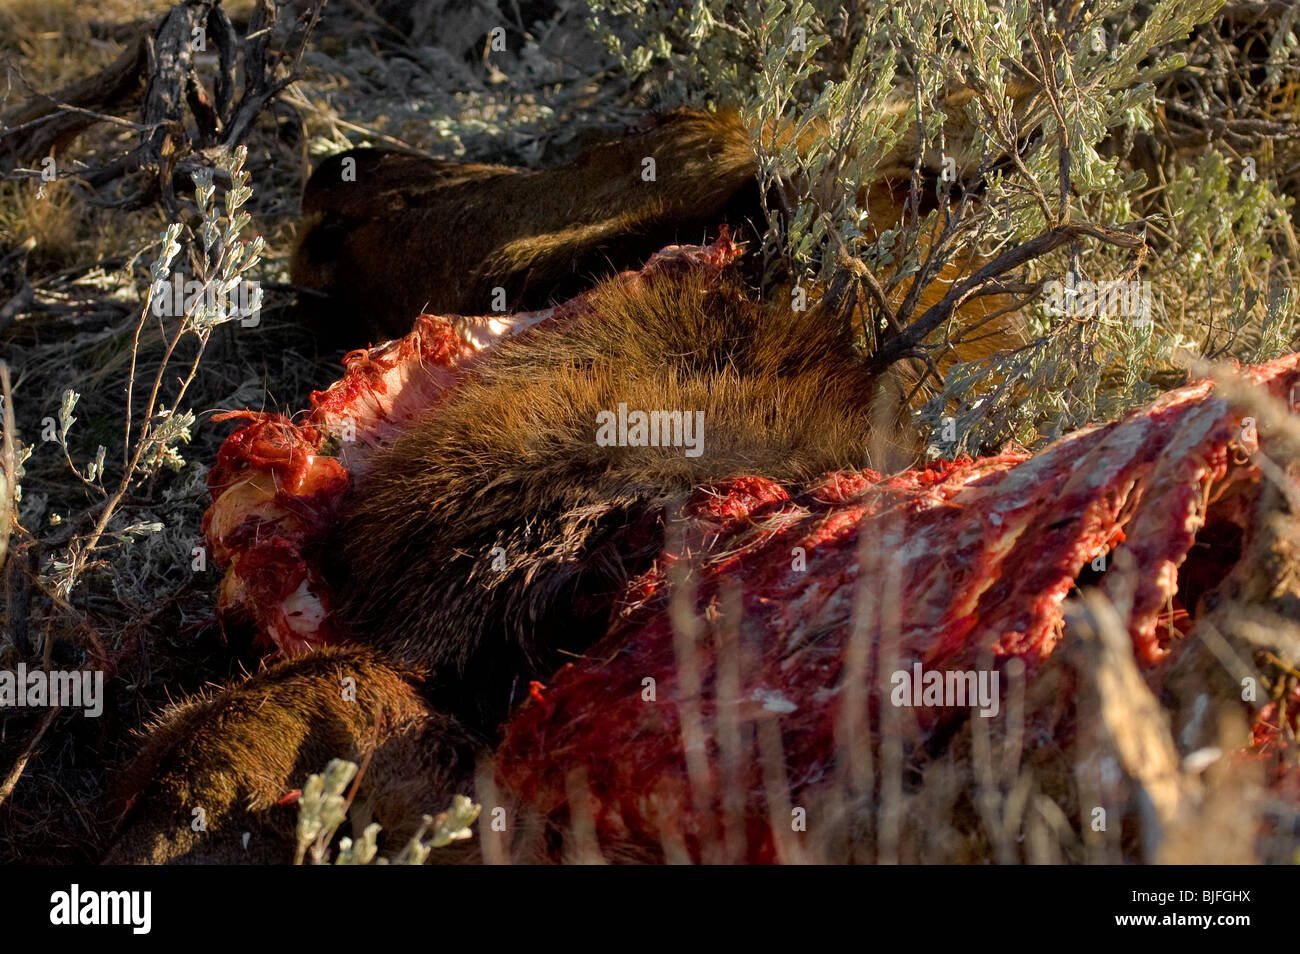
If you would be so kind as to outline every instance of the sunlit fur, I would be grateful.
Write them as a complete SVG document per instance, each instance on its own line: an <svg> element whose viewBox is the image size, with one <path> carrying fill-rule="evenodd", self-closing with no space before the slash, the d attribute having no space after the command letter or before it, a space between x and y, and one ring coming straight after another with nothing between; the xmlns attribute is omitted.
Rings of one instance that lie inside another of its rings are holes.
<svg viewBox="0 0 1300 954"><path fill-rule="evenodd" d="M279 663L231 687L190 699L165 711L150 729L148 741L117 785L131 799L107 862L285 863L292 849L298 813L287 786L325 768L332 758L367 761L355 804L354 817L366 816L384 826L384 848L398 851L413 833L422 813L445 810L454 794L471 789L477 747L453 719L431 712L415 688L416 674L395 668L364 647L329 648Z"/></svg>
<svg viewBox="0 0 1300 954"><path fill-rule="evenodd" d="M660 518L671 499L707 482L755 473L794 486L839 468L899 466L915 452L916 437L899 427L897 382L869 375L847 328L818 311L794 312L786 303L754 304L733 281L697 275L660 279L633 291L612 280L596 289L590 313L563 329L541 329L512 340L383 455L360 485L329 552L343 553L338 579L348 620L359 636L395 658L435 668L458 710L482 702L482 718L499 718L528 685L515 680L549 672L559 660L558 650L576 651L602 633L611 601L628 576L645 568L662 543ZM603 447L596 443L597 415L624 403L631 409L704 411L703 453L689 458L681 447ZM505 571L492 567L494 547L504 548Z"/></svg>

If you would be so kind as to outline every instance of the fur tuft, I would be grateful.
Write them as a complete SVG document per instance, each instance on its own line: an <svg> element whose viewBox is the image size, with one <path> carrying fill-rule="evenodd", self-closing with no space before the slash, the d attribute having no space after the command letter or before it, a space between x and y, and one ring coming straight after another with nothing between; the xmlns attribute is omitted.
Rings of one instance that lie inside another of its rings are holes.
<svg viewBox="0 0 1300 954"><path fill-rule="evenodd" d="M369 763L362 778L353 817L367 816L383 825L384 850L398 851L412 835L421 810L433 814L446 808L454 794L470 787L479 746L454 720L430 710L417 690L418 674L393 668L365 647L328 648L278 663L229 688L195 697L164 712L149 728L148 741L118 781L121 821L106 863L288 863L294 855L297 808L279 801L335 757ZM197 810L202 809L203 828L194 829ZM355 690L355 702L345 691L347 679Z"/></svg>
<svg viewBox="0 0 1300 954"><path fill-rule="evenodd" d="M663 545L663 522L673 502L703 484L755 473L794 487L840 468L893 468L906 464L916 448L899 444L897 416L881 409L899 405L897 382L869 375L847 329L816 310L803 313L751 301L734 277L688 273L630 286L610 280L594 289L590 311L561 328L544 328L508 340L443 403L381 455L353 497L332 550L343 555L338 571L345 615L354 631L393 659L435 670L435 703L444 711L476 712L479 728L490 728L526 690L529 677L544 677L603 633L613 601L628 578L645 570ZM596 442L597 415L623 404L632 409L703 412L702 454L690 458L681 447L605 447Z"/></svg>

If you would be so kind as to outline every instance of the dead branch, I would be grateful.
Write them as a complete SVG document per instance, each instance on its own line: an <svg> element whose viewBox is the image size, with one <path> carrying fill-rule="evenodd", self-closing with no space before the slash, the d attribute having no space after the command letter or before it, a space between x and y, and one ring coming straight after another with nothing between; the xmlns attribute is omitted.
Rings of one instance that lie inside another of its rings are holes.
<svg viewBox="0 0 1300 954"><path fill-rule="evenodd" d="M89 201L114 207L138 207L158 194L174 213L173 174L190 156L211 149L230 150L245 140L259 114L296 79L309 34L318 21L323 0L316 0L304 8L262 0L255 3L246 34L242 37L218 0L182 0L158 21L137 26L138 32L115 64L54 94L40 94L0 119L0 176L8 175L66 147L76 135L102 122L121 124L139 131L139 142L116 155L98 157L98 162L59 175L73 178L79 188L98 189L125 176L139 174L144 181L122 198L106 200L90 194ZM214 52L217 65L210 76L200 75L197 52ZM123 115L138 100L138 121L128 121Z"/></svg>
<svg viewBox="0 0 1300 954"><path fill-rule="evenodd" d="M50 706L28 740L24 745L21 752L0 786L0 806L12 794L25 768L41 739L58 714L62 711L61 706Z"/></svg>
<svg viewBox="0 0 1300 954"><path fill-rule="evenodd" d="M60 151L73 137L98 122L93 113L106 113L126 107L138 94L143 84L147 58L146 45L147 33L142 32L133 39L115 62L96 74L76 82L53 94L39 94L0 118L0 175L6 175L17 168L30 165L39 158Z"/></svg>

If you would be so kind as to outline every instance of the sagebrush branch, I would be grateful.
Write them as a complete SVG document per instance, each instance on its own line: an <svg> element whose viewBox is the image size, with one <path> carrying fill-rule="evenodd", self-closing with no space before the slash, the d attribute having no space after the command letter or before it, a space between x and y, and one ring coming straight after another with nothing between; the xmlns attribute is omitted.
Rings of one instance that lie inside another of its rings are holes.
<svg viewBox="0 0 1300 954"><path fill-rule="evenodd" d="M1043 233L1033 239L1003 253L982 267L956 286L898 334L885 340L871 357L872 364L878 371L901 359L917 355L921 343L951 316L952 312L974 296L1002 292L1002 286L992 287L998 277L1081 237L1092 237L1116 246L1136 250L1145 248L1144 220L1137 220L1119 228L1083 222L1068 223Z"/></svg>

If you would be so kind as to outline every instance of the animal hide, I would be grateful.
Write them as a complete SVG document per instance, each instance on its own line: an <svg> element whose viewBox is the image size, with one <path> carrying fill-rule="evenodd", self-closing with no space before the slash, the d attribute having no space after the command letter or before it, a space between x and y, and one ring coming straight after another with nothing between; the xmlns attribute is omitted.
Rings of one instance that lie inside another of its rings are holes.
<svg viewBox="0 0 1300 954"><path fill-rule="evenodd" d="M542 683L510 714L496 756L496 781L520 804L547 819L586 831L595 842L706 860L789 860L800 850L789 834L792 811L844 819L832 806L845 790L878 798L885 739L920 773L977 714L970 707L898 695L899 674L997 673L1004 721L1012 685L1021 686L1026 747L1075 746L1083 717L1065 712L1077 693L1108 699L1103 657L1142 674L1132 682L1160 699L1200 625L1262 565L1269 521L1288 512L1262 473L1271 448L1211 381L1196 381L1117 421L1071 434L1034 455L1015 447L993 457L940 462L887 476L868 470L836 472L799 491L758 476L699 485L666 523L664 548L647 572L627 583L605 637ZM213 553L227 568L219 601L223 615L252 624L267 643L291 655L368 635L346 630L321 552L351 487L419 414L433 414L466 372L522 327L539 336L587 306L584 295L548 311L500 319L421 316L413 333L345 360L347 371L297 422L271 413L237 412L247 422L227 439L209 479L214 501L203 522ZM1076 657L1064 677L1057 656L1090 625L1073 614L1079 586L1104 595L1110 627L1126 633L1131 650L1102 640L1091 664ZM634 285L673 269L719 274L736 252L725 237L708 248L672 247L618 280ZM1254 726L1253 754L1281 766L1280 704L1294 727L1300 696L1244 705ZM1300 353L1240 372L1294 412ZM1152 783L1117 729L1111 733L1119 765L1145 791ZM1297 595L1271 587L1266 597L1295 621ZM1274 788L1297 800L1294 773L1278 772ZM1186 799L1163 800L1168 828Z"/></svg>

